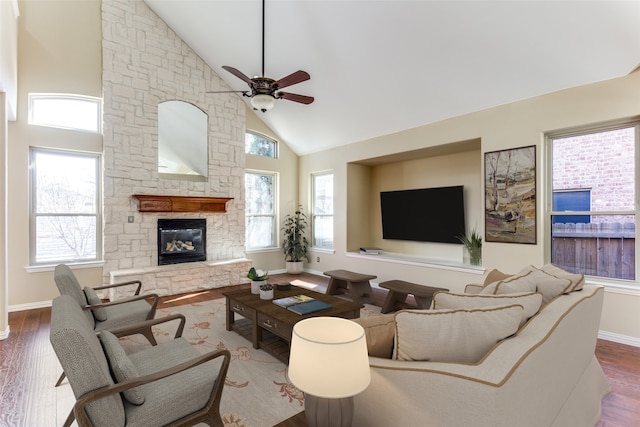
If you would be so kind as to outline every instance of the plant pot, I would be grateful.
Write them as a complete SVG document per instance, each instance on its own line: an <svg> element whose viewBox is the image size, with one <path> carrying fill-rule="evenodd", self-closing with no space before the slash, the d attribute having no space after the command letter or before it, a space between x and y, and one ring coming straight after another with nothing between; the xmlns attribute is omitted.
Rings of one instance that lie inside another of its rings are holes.
<svg viewBox="0 0 640 427"><path fill-rule="evenodd" d="M251 293L254 294L260 294L260 286L266 284L266 280L256 281L252 280L251 283Z"/></svg>
<svg viewBox="0 0 640 427"><path fill-rule="evenodd" d="M260 290L260 299L265 300L272 300L274 297L274 290L272 289L270 290Z"/></svg>
<svg viewBox="0 0 640 427"><path fill-rule="evenodd" d="M298 261L294 262L288 261L286 263L286 270L288 274L300 274L304 271L303 264L304 266L303 261Z"/></svg>
<svg viewBox="0 0 640 427"><path fill-rule="evenodd" d="M469 264L471 265L478 266L482 265L482 247L473 247L471 248L465 248L464 250L463 259L465 264Z"/></svg>

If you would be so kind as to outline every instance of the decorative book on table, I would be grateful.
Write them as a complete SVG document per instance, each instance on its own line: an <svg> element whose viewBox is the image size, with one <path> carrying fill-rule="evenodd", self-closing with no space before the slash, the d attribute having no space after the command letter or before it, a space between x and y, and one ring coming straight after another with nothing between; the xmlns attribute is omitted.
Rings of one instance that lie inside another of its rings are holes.
<svg viewBox="0 0 640 427"><path fill-rule="evenodd" d="M276 299L275 298L272 302L275 304L286 308L298 304L315 300L311 297L306 295L299 294L294 296Z"/></svg>
<svg viewBox="0 0 640 427"><path fill-rule="evenodd" d="M332 308L332 305L318 300L312 300L287 307L288 310L294 312L298 314L303 315L320 311L325 309Z"/></svg>
<svg viewBox="0 0 640 427"><path fill-rule="evenodd" d="M282 298L273 300L273 303L298 314L302 315L311 313L329 308L332 308L332 305L315 299L312 297L305 295L297 295L295 296Z"/></svg>

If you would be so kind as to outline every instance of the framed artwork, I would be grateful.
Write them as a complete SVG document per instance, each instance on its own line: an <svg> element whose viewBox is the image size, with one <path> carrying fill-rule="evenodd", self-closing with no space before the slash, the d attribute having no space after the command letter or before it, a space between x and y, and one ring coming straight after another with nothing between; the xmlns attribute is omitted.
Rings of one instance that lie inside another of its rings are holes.
<svg viewBox="0 0 640 427"><path fill-rule="evenodd" d="M536 244L536 153L535 146L522 147L485 153L485 241L492 242L530 244Z"/></svg>

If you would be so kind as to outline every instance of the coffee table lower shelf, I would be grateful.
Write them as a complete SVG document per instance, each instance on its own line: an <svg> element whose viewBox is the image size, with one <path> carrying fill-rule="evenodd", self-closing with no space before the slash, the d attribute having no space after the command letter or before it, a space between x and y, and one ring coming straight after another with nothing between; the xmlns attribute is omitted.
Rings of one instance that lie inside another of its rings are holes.
<svg viewBox="0 0 640 427"><path fill-rule="evenodd" d="M284 339L272 333L267 330L263 330L262 334L262 338L259 342L259 347L277 359L288 365L290 350L290 344ZM232 327L233 331L245 338L250 342L252 341L252 322L248 319L236 319Z"/></svg>

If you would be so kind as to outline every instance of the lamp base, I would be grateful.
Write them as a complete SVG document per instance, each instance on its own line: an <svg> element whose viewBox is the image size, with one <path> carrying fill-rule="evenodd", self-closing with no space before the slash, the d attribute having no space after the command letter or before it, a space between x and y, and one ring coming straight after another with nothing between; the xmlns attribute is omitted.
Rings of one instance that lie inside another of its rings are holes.
<svg viewBox="0 0 640 427"><path fill-rule="evenodd" d="M353 397L340 398L336 399L318 397L305 393L305 411L308 427L351 427L353 418L354 408L354 402Z"/></svg>

